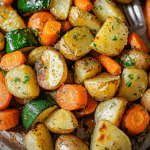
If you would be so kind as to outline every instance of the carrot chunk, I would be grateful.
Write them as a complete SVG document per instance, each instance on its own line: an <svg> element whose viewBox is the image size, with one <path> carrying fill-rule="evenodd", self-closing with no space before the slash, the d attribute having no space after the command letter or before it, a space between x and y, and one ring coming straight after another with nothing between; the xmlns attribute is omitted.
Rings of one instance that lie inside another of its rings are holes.
<svg viewBox="0 0 150 150"><path fill-rule="evenodd" d="M130 136L134 136L144 131L149 123L149 115L143 106L139 104L135 104L131 105L129 109L128 108L123 118L122 119L121 125L121 129L126 132L126 134Z"/></svg>
<svg viewBox="0 0 150 150"><path fill-rule="evenodd" d="M1 60L0 65L1 69L5 70L6 71L7 71L13 68L21 65L25 63L26 61L26 57L25 59L24 53L23 55L21 51L14 51L14 52L7 54L4 55Z"/></svg>
<svg viewBox="0 0 150 150"><path fill-rule="evenodd" d="M61 22L62 28L61 30L64 32L65 32L71 29L72 27L69 21L63 21Z"/></svg>
<svg viewBox="0 0 150 150"><path fill-rule="evenodd" d="M82 85L72 84L66 84L62 86L58 89L57 94L57 102L61 108L68 110L74 110L78 109L85 108L85 107L87 104L87 93L86 89Z"/></svg>
<svg viewBox="0 0 150 150"><path fill-rule="evenodd" d="M6 110L1 110L0 113L0 130L5 130L15 127L18 123L19 125L19 119L20 111L17 109L4 109Z"/></svg>

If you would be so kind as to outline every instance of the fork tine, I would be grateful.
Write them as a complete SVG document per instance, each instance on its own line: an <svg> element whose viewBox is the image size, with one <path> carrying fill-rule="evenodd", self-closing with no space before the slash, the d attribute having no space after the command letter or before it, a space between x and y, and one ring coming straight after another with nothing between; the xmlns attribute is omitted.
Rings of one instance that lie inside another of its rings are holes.
<svg viewBox="0 0 150 150"><path fill-rule="evenodd" d="M137 18L140 24L141 25L145 25L146 23L143 13L143 11L139 0L134 0L132 4L133 4L133 8Z"/></svg>

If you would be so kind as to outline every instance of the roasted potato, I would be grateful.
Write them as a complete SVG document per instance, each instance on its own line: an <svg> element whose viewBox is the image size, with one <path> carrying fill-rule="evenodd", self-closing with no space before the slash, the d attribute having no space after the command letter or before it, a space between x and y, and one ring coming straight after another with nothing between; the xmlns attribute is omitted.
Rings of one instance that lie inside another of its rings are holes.
<svg viewBox="0 0 150 150"><path fill-rule="evenodd" d="M45 122L45 124L50 131L52 132L61 134L70 133L78 126L78 122L76 118L72 112L70 111L68 111L64 109L59 109L57 110L52 113L46 118L44 122Z"/></svg>
<svg viewBox="0 0 150 150"><path fill-rule="evenodd" d="M104 120L100 120L95 126L93 133L91 137L91 141L90 150L131 150L131 143L127 135L117 127L108 121Z"/></svg>
<svg viewBox="0 0 150 150"><path fill-rule="evenodd" d="M150 88L146 90L146 91L142 96L140 100L141 105L145 107L145 109L146 107L148 111L150 114Z"/></svg>
<svg viewBox="0 0 150 150"><path fill-rule="evenodd" d="M100 30L101 26L101 22L97 19L95 18L97 17L92 14L86 11L82 10L77 7L72 6L69 12L69 17L68 19L71 24L73 27L78 26L84 26L84 25L88 27L93 34L95 34Z"/></svg>
<svg viewBox="0 0 150 150"><path fill-rule="evenodd" d="M101 74L94 77L93 78L84 80L84 84L89 94L96 99L96 100L101 101L107 100L113 97L116 93L118 89L120 82L120 76L118 75L119 76L114 76L106 72L105 72L101 73Z"/></svg>
<svg viewBox="0 0 150 150"><path fill-rule="evenodd" d="M23 65L16 67L7 72L6 76L5 77L5 82L6 86L11 93L15 96L22 99L32 99L36 98L39 94L40 91L39 88L36 77L36 75L33 69L29 66L23 64Z"/></svg>
<svg viewBox="0 0 150 150"><path fill-rule="evenodd" d="M150 55L141 51L133 50L126 50L122 52L120 56L120 62L124 68L127 67L133 67L139 69L145 69L143 70L147 71L150 65Z"/></svg>
<svg viewBox="0 0 150 150"><path fill-rule="evenodd" d="M113 0L116 2L120 4L128 4L134 1L132 0Z"/></svg>
<svg viewBox="0 0 150 150"><path fill-rule="evenodd" d="M5 46L5 41L4 36L0 31L0 51L2 51L3 50Z"/></svg>
<svg viewBox="0 0 150 150"><path fill-rule="evenodd" d="M53 142L51 137L50 133L44 124L40 123L39 123L26 134L25 139L26 149L29 150L42 150L40 149L47 150L54 150Z"/></svg>
<svg viewBox="0 0 150 150"><path fill-rule="evenodd" d="M14 96L15 101L16 101L21 104L26 104L32 100L28 99L21 99L17 97Z"/></svg>
<svg viewBox="0 0 150 150"><path fill-rule="evenodd" d="M138 69L132 68L134 69L128 68L124 68L126 69L123 69L121 80L120 86L118 91L117 96L126 98L127 100L132 101L136 100L142 96L146 89L148 85L148 76L146 72L142 69Z"/></svg>
<svg viewBox="0 0 150 150"><path fill-rule="evenodd" d="M83 83L85 79L94 77L95 75L96 77L96 74L101 72L102 71L102 67L99 61L96 59L92 57L84 57L80 59L75 62L75 83L80 84L82 84Z"/></svg>
<svg viewBox="0 0 150 150"><path fill-rule="evenodd" d="M49 46L42 46L38 47L34 49L29 53L27 63L29 65L34 65L36 62L40 57L43 51L47 49L51 49L51 47Z"/></svg>
<svg viewBox="0 0 150 150"><path fill-rule="evenodd" d="M109 121L116 126L119 127L120 123L125 111L127 104L128 101L124 98L120 97L115 97L113 98L108 100L100 103L99 104L96 109L95 114L95 122L97 123L99 121L103 119L103 120L107 120Z"/></svg>
<svg viewBox="0 0 150 150"><path fill-rule="evenodd" d="M51 47L51 49L47 49L43 51L40 57L40 58L37 63L37 76L38 84L43 88L48 90L52 90L56 89L66 81L67 77L67 73L68 71L67 66L65 60L61 54L57 52Z"/></svg>
<svg viewBox="0 0 150 150"><path fill-rule="evenodd" d="M64 135L58 136L60 137L56 140L55 145L55 150L60 150L64 149L64 146L66 150L89 150L89 149L85 143L80 139L76 136L74 135L66 134L68 135Z"/></svg>
<svg viewBox="0 0 150 150"><path fill-rule="evenodd" d="M115 17L124 22L125 22L125 18L123 14L119 8L117 6L112 0L95 0L93 4L93 13L99 18L102 23L104 23L108 17Z"/></svg>
<svg viewBox="0 0 150 150"><path fill-rule="evenodd" d="M56 17L60 20L66 20L67 19L70 7L71 3L72 5L72 0L51 0L50 5L50 12Z"/></svg>
<svg viewBox="0 0 150 150"><path fill-rule="evenodd" d="M76 27L65 34L64 37L62 37L59 43L60 45L60 51L64 56L66 58L72 60L76 60L85 55L91 50L90 44L91 44L94 38L94 37L90 32L90 30L85 26L81 26L83 27Z"/></svg>
<svg viewBox="0 0 150 150"><path fill-rule="evenodd" d="M107 19L97 34L94 40L91 45L91 48L96 51L102 54L110 56L116 56L120 54L126 44L127 44L128 30L125 24L120 20L114 17L108 17Z"/></svg>
<svg viewBox="0 0 150 150"><path fill-rule="evenodd" d="M4 5L0 5L0 27L4 33L6 33L13 30L13 29L26 28L26 26L22 18L18 15L17 11L12 8L11 5L3 4Z"/></svg>

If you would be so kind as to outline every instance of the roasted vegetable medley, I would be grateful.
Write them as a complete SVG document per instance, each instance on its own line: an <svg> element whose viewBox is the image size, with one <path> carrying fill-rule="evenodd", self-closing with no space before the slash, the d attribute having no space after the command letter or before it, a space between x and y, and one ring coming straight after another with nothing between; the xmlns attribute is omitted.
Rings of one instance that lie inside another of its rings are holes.
<svg viewBox="0 0 150 150"><path fill-rule="evenodd" d="M128 4L133 0L32 0L1 0L0 3L0 130L2 131L11 129L16 127L20 124L26 129L24 138L25 148L28 150L113 150L132 150L132 145L130 139L135 136L139 135L146 129L149 124L150 102L150 72L149 74L150 60L149 49L144 41L138 33L134 32L129 34L124 15L117 5ZM84 128L90 128L92 132L87 142L81 135L77 133L78 127L84 124ZM145 9L150 8L150 4L146 1ZM148 21L148 11L144 11L146 17Z"/></svg>

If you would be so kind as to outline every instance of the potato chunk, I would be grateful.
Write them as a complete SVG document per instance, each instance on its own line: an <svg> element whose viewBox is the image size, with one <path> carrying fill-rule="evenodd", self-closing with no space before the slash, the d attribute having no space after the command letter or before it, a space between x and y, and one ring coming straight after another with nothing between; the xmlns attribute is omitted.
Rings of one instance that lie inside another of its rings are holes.
<svg viewBox="0 0 150 150"><path fill-rule="evenodd" d="M113 97L116 93L118 89L120 82L120 76L114 76L106 72L104 72L99 75L97 75L97 76L90 79L88 79L84 80L84 84L87 90L91 96L100 101L108 100L109 99Z"/></svg>
<svg viewBox="0 0 150 150"><path fill-rule="evenodd" d="M108 17L106 21L103 25L99 32L97 34L94 40L91 45L91 48L96 51L102 54L110 56L116 56L120 54L126 44L127 44L128 30L125 24L120 20L114 17Z"/></svg>
<svg viewBox="0 0 150 150"><path fill-rule="evenodd" d="M5 83L9 91L15 96L22 99L33 99L38 96L40 91L37 82L36 75L33 69L29 66L25 65L20 65L22 66L16 67L14 68L9 71L6 75L5 79Z"/></svg>

